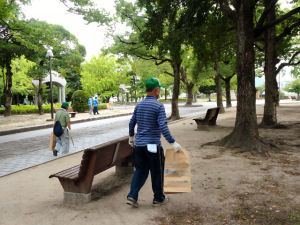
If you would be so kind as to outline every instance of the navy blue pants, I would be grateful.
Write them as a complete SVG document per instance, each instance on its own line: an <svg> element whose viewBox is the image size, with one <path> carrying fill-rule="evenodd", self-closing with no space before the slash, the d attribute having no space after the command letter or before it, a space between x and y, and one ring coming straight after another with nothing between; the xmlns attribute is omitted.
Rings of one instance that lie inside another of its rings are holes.
<svg viewBox="0 0 300 225"><path fill-rule="evenodd" d="M163 183L164 161L164 157L163 148L159 146L157 148L157 153L152 153L147 150L147 146L135 146L134 153L135 171L132 180L131 184L130 191L127 197L132 197L138 201L138 194L140 190L145 183L147 179L150 169L152 184L152 188L154 195L154 200L160 202L164 200L165 198L163 191Z"/></svg>
<svg viewBox="0 0 300 225"><path fill-rule="evenodd" d="M94 106L93 112L95 114L93 115L98 114L99 114L98 110L98 106Z"/></svg>

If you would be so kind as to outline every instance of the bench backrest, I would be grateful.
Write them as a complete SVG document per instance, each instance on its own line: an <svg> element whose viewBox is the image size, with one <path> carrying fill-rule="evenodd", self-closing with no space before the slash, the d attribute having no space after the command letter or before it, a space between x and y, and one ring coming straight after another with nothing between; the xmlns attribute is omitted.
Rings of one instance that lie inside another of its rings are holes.
<svg viewBox="0 0 300 225"><path fill-rule="evenodd" d="M87 173L93 175L97 174L119 163L120 163L133 154L133 149L128 143L128 136L123 138L122 138L93 147L85 150L83 154L78 177L83 177L87 175Z"/></svg>
<svg viewBox="0 0 300 225"><path fill-rule="evenodd" d="M215 119L217 116L219 112L219 107L215 107L217 108L212 108L208 109L205 117L205 120L209 121Z"/></svg>

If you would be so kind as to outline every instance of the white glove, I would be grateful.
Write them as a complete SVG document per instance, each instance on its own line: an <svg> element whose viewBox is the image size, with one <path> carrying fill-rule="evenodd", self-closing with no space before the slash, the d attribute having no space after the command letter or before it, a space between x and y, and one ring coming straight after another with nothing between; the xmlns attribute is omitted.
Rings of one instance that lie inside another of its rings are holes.
<svg viewBox="0 0 300 225"><path fill-rule="evenodd" d="M134 147L134 136L130 136L129 139L129 141L128 142L131 147Z"/></svg>
<svg viewBox="0 0 300 225"><path fill-rule="evenodd" d="M180 144L176 142L174 142L173 144L172 142L172 147L174 150L174 152L178 152L182 151L182 148Z"/></svg>

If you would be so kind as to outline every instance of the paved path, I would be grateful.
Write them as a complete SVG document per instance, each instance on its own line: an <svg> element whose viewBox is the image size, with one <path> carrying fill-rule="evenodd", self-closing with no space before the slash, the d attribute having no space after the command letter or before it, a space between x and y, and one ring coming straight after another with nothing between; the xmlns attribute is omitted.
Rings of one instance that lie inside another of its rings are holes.
<svg viewBox="0 0 300 225"><path fill-rule="evenodd" d="M52 128L43 129L8 135L0 136L0 177L34 166L53 160L63 156L59 155L55 158L52 154L52 151L48 151L50 133L52 132ZM72 146L69 154L75 153L94 146L119 138L123 137L128 135L128 124L131 116L125 116L123 117L119 117L108 119L82 123L72 125L72 134L75 146ZM182 103L179 108L181 117L192 117L205 114L207 109L212 107L216 107L216 102L203 102L191 107L182 107ZM165 105L167 115L170 115L171 109L170 103ZM293 101L283 100L279 103L296 103ZM264 104L264 101L260 100L256 104ZM236 102L232 102L232 106L236 106Z"/></svg>
<svg viewBox="0 0 300 225"><path fill-rule="evenodd" d="M34 166L53 160L63 156L54 157L51 151L48 150L50 133L52 132L52 128L37 130L15 134L0 136L0 177ZM128 135L128 124L131 116L120 117L82 123L72 125L72 129L71 134L74 141L74 148L72 145L70 154L78 152L90 147L98 145L119 138L123 137ZM207 103L201 108L200 104L192 107L179 107L181 117L190 117L204 114L208 108L217 106L215 102ZM168 116L171 111L171 105L165 105Z"/></svg>

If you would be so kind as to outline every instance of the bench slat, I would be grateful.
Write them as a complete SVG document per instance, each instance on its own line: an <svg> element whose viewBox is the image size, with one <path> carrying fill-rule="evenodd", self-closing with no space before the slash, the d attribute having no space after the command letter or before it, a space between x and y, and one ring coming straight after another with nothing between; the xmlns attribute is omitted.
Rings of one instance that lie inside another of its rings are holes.
<svg viewBox="0 0 300 225"><path fill-rule="evenodd" d="M68 169L61 171L50 176L53 177L68 177L68 175L73 174L71 173L77 172L78 174L80 166L81 165L77 165L77 166L72 167Z"/></svg>

